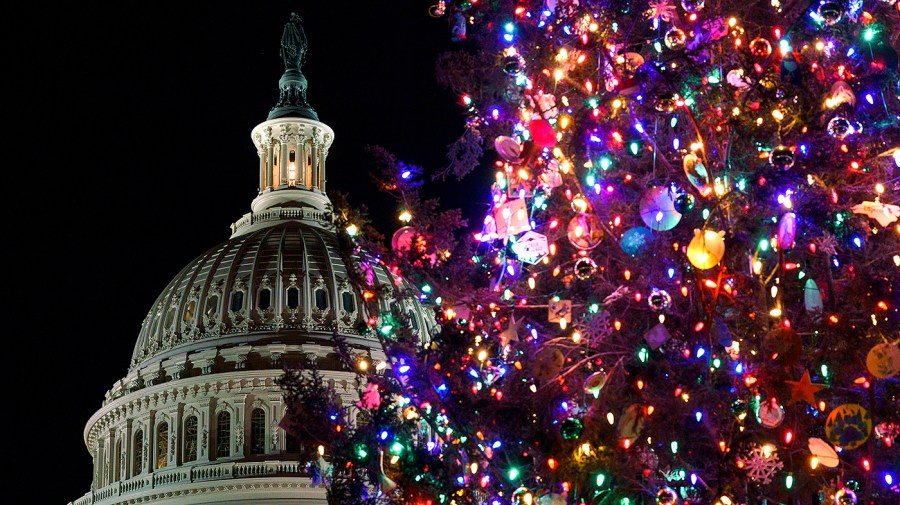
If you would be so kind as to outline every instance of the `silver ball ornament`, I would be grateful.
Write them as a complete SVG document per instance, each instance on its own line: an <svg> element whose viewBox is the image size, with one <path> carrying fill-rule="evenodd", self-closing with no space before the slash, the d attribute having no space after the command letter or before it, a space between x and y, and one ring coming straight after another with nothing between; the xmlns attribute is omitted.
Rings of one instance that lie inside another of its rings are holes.
<svg viewBox="0 0 900 505"><path fill-rule="evenodd" d="M791 149L783 145L779 145L770 152L769 159L770 164L774 167L781 170L786 170L790 168L794 165L794 154Z"/></svg>
<svg viewBox="0 0 900 505"><path fill-rule="evenodd" d="M682 49L686 46L687 36L685 32L677 27L673 27L666 32L664 36L664 42L667 48L674 50L678 50Z"/></svg>

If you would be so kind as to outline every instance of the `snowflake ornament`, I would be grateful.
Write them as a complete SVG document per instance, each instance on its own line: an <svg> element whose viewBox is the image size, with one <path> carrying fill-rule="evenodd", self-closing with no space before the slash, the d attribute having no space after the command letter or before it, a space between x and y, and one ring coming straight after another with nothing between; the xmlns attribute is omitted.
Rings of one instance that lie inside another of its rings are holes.
<svg viewBox="0 0 900 505"><path fill-rule="evenodd" d="M746 470L749 477L756 482L765 485L771 483L772 478L777 471L783 468L783 464L780 460L774 446L767 444L760 446L755 446L747 453L746 457L737 460L739 466Z"/></svg>
<svg viewBox="0 0 900 505"><path fill-rule="evenodd" d="M587 314L574 323L574 329L581 334L582 338L587 340L592 345L596 345L611 333L612 329L612 325L607 311L603 310L595 314Z"/></svg>
<svg viewBox="0 0 900 505"><path fill-rule="evenodd" d="M660 21L669 22L674 18L676 11L675 6L667 0L651 0L648 11L646 13L649 19L658 23Z"/></svg>

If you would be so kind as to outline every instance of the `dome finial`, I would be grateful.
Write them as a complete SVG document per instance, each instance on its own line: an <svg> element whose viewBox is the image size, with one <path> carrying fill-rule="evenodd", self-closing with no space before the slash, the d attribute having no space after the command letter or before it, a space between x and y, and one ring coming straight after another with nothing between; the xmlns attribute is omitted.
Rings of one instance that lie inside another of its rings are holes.
<svg viewBox="0 0 900 505"><path fill-rule="evenodd" d="M301 17L296 13L291 13L290 19L285 25L281 40L279 53L283 60L286 69L279 82L279 101L269 114L268 119L273 119L286 116L301 117L318 120L317 114L307 101L306 95L307 85L307 80L302 72L308 47L308 43L305 32L301 24Z"/></svg>

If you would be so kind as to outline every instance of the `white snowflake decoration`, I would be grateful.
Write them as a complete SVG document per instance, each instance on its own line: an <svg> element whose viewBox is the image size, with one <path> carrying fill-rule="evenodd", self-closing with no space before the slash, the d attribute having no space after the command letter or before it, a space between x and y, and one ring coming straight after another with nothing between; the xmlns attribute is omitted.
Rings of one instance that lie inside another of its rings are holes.
<svg viewBox="0 0 900 505"><path fill-rule="evenodd" d="M583 339L585 339L593 345L596 345L611 333L612 327L609 317L609 312L602 310L594 315L588 314L583 317L578 319L574 324L574 329L581 334Z"/></svg>
<svg viewBox="0 0 900 505"><path fill-rule="evenodd" d="M647 14L649 19L656 21L670 22L674 18L676 11L675 6L667 0L651 0Z"/></svg>
<svg viewBox="0 0 900 505"><path fill-rule="evenodd" d="M772 478L777 471L783 468L783 464L780 459L774 447L770 445L763 445L752 448L748 453L746 457L738 460L743 466L750 478L759 483L766 485L770 483Z"/></svg>

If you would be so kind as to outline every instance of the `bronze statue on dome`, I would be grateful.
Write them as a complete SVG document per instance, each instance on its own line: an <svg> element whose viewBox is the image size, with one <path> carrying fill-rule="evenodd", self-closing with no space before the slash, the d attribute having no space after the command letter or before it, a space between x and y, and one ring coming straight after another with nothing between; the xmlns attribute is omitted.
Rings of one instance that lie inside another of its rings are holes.
<svg viewBox="0 0 900 505"><path fill-rule="evenodd" d="M286 70L294 69L300 71L305 61L305 58L308 47L308 42L304 31L301 24L301 19L299 15L295 13L291 13L290 21L285 25L281 41L280 57L282 57Z"/></svg>

